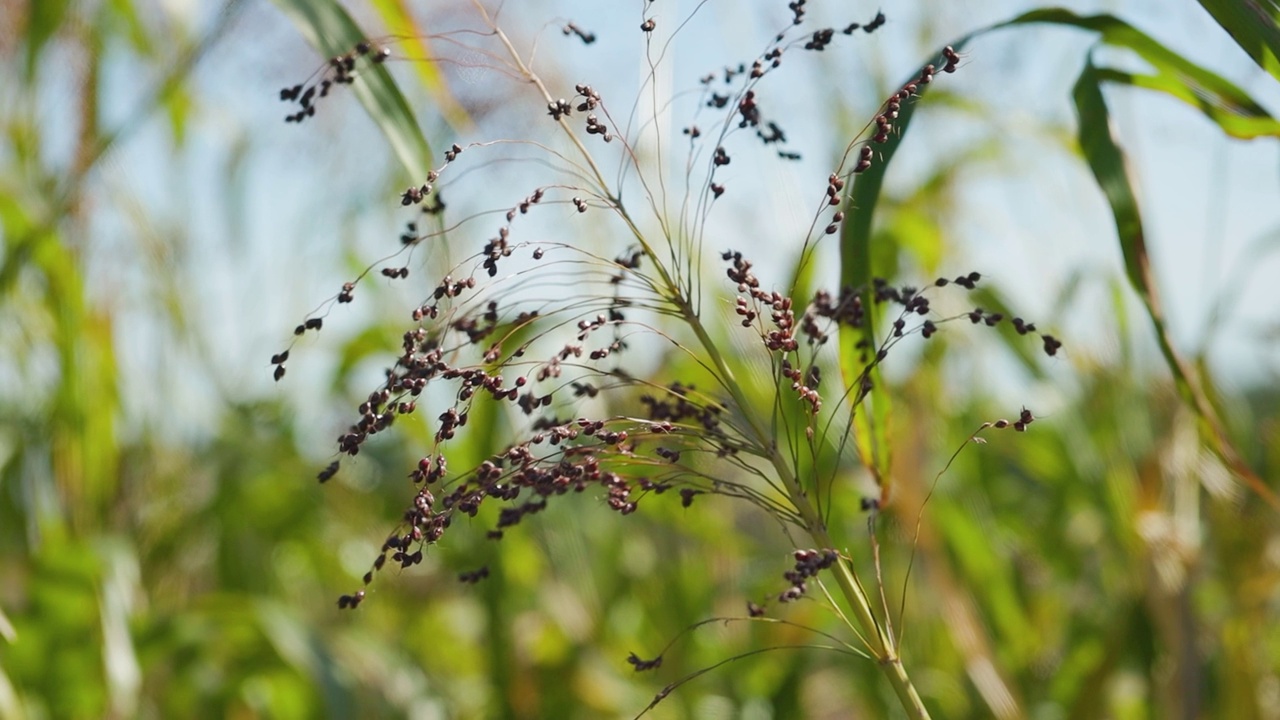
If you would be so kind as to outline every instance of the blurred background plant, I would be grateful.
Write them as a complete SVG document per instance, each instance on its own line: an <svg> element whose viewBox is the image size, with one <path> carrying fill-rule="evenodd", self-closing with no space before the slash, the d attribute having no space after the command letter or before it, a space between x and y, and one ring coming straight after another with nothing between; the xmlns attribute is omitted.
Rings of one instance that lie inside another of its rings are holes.
<svg viewBox="0 0 1280 720"><path fill-rule="evenodd" d="M414 177L355 101L333 98L305 132L283 125L275 92L322 63L278 7L259 3L77 2L0 3L0 223L0 715L7 717L261 716L614 717L637 713L665 683L739 653L813 639L787 626L709 625L678 643L655 674L632 674L627 654L652 655L696 618L744 614L746 600L776 591L790 547L746 507L700 500L694 525L678 503L653 503L623 523L599 502L554 505L493 548L480 531L453 534L419 566L383 580L357 615L339 614L332 599L358 581L403 502L402 469L417 462L412 441L369 445L352 473L321 492L313 479L333 436L398 344L406 294L375 283L290 365L290 382L273 388L266 360L316 301L383 252L404 219L384 210ZM910 282L977 267L988 281L983 307L1014 306L1070 342L1063 358L1045 363L990 333L952 333L917 354L888 368L895 493L881 520L887 586L900 588L919 506L952 451L980 424L1023 402L1043 417L1029 433L968 448L942 478L923 516L905 611L904 655L934 717L1280 717L1280 527L1265 498L1278 473L1275 303L1273 242L1280 223L1274 122L1261 106L1278 107L1276 17L1245 3L1133 3L1108 8L1164 42L1156 50L1124 28L1026 25L969 41L963 71L924 101L880 192L869 241L876 273ZM744 206L733 244L763 265L794 266L797 250L764 239L790 236L850 134L936 48L1031 8L1014 3L904 7L880 32L794 67L788 81L813 122L790 131L806 160L765 166L778 179L766 213L741 180L724 198ZM751 656L680 688L652 717L884 717L897 703L870 663L819 651L790 650ZM541 38L539 59L573 86L587 66L635 97L643 76L639 19L569 2L560 12L615 45L586 47L528 8L505 8L504 25ZM388 64L433 147L509 129L504 100L460 65ZM689 29L667 93L762 46L789 11L762 1L746 12L710 4ZM466 16L453 6L411 14L403 2L350 7L369 34L420 36ZM1127 193L1090 79L1109 84L1112 120L1145 191ZM418 260L427 279L474 249L438 247ZM788 606L786 619L828 629L834 623L816 602ZM848 22L844 8L808 6L814 26ZM481 563L491 576L473 588L455 577ZM464 215L499 203L449 197ZM1230 88L1187 69L1191 62L1233 79ZM1169 332L1151 332L1152 294L1157 313Z"/></svg>

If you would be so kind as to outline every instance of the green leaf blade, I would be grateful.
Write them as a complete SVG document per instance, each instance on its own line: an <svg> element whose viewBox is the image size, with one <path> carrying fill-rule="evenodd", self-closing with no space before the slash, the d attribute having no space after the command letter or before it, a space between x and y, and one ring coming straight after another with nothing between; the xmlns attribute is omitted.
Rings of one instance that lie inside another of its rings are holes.
<svg viewBox="0 0 1280 720"><path fill-rule="evenodd" d="M1253 60L1260 67L1274 78L1280 81L1280 4L1273 0L1199 0L1200 4Z"/></svg>
<svg viewBox="0 0 1280 720"><path fill-rule="evenodd" d="M1090 58L1076 83L1072 94L1078 116L1078 140L1086 161L1111 208L1126 268L1126 274L1135 290L1149 303L1148 263L1143 226L1137 198L1129 174L1126 158L1115 139L1109 112L1101 87L1101 79L1097 69Z"/></svg>
<svg viewBox="0 0 1280 720"><path fill-rule="evenodd" d="M1073 96L1079 117L1079 142L1086 160L1111 207L1130 284L1142 300L1153 325L1161 352L1184 402L1196 414L1204 433L1223 462L1267 503L1280 511L1280 497L1247 465L1226 433L1221 420L1206 395L1194 368L1182 358L1172 342L1152 271L1137 199L1123 153L1112 132L1109 112L1101 88L1101 77L1090 56L1073 90Z"/></svg>
<svg viewBox="0 0 1280 720"><path fill-rule="evenodd" d="M1156 71L1151 75L1129 75L1120 71L1095 69L1111 82L1122 82L1163 92L1199 110L1230 136L1245 139L1263 136L1280 137L1280 123L1248 93L1225 78L1193 62L1127 22L1108 14L1081 16L1062 8L1048 8L1029 12L981 31L977 34L1012 27L1033 24L1059 25L1097 33L1102 44L1133 51Z"/></svg>
<svg viewBox="0 0 1280 720"><path fill-rule="evenodd" d="M876 252L874 226L875 212L889 164L902 143L918 105L930 86L920 85L916 97L902 104L892 132L885 143L872 143L876 155L870 167L857 175L849 185L843 206L845 217L840 236L841 287L861 291L863 306L869 310L862 328L843 328L839 340L841 373L846 387L854 388L851 395L856 397L865 370L873 388L853 415L852 430L859 456L880 485L883 494L887 493L891 469L889 430L891 405L882 374L874 358L879 342L872 285L873 277L891 275L892 265L896 265L896 252ZM964 46L966 39L953 44L957 50Z"/></svg>

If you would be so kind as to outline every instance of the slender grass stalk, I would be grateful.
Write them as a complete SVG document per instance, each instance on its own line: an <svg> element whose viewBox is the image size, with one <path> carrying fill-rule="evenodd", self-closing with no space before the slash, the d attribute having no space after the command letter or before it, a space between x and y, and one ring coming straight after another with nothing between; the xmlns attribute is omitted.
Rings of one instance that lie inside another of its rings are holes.
<svg viewBox="0 0 1280 720"><path fill-rule="evenodd" d="M726 380L735 403L751 426L762 446L770 448L769 459L787 493L788 499L799 513L806 531L818 547L834 549L837 545L830 536L826 524L800 485L799 481L771 438L766 436L759 421L736 382L719 348L711 338L699 317L687 305L682 308L684 319L694 332L717 369ZM834 565L832 571L842 594L852 610L861 634L867 641L869 651L893 687L910 718L926 718L930 716L908 675L896 648L886 641L886 634L874 615L870 600L847 561L842 559Z"/></svg>
<svg viewBox="0 0 1280 720"><path fill-rule="evenodd" d="M602 195L608 198L627 225L647 258L658 271L669 301L675 305L680 317L696 336L725 388L729 391L740 414L747 422L759 447L767 449L767 458L784 487L788 500L799 514L805 531L819 548L837 548L820 514L810 501L795 474L773 439L766 431L767 423L752 409L717 343L711 337L690 299L668 271L662 259L640 231L619 197L608 185L590 152L562 116L557 122L593 173ZM869 651L891 685L910 718L928 718L929 714L909 677L896 648L875 615L870 600L847 560L842 559L833 566L832 571L842 595L851 609L861 635L867 642ZM476 5L524 78L538 89L548 104L555 101L542 81L526 64L506 34L493 23L478 1Z"/></svg>

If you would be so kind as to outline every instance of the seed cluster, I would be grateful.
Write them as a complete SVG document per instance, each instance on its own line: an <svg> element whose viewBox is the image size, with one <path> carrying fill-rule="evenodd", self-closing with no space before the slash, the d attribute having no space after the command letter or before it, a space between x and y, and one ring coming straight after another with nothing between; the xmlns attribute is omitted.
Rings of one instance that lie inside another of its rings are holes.
<svg viewBox="0 0 1280 720"><path fill-rule="evenodd" d="M289 350L272 355L271 362L275 367L273 372L274 378L277 382L285 376L286 370L284 364L288 359L289 355Z"/></svg>
<svg viewBox="0 0 1280 720"><path fill-rule="evenodd" d="M794 551L793 555L794 563L793 569L785 572L783 576L791 585L778 596L778 601L783 603L792 602L803 596L807 589L807 581L819 573L835 564L839 559L839 554L833 549L816 550L812 549Z"/></svg>
<svg viewBox="0 0 1280 720"><path fill-rule="evenodd" d="M609 263L596 247L579 251L607 269L612 291L522 310L498 289L515 278L541 278L519 269L497 281L498 266L519 247L510 237L514 221L541 204L621 212L620 202L605 189L548 185L537 188L505 211L505 221L465 266L446 275L411 313L413 325L403 333L399 353L382 383L357 406L353 422L336 438L337 455L357 456L370 438L386 431L422 404L431 439L407 477L408 503L362 581L366 587L389 562L403 569L422 563L429 546L441 540L459 514L476 519L486 503L496 512L488 536L495 540L558 497L591 493L614 513L630 516L651 495L678 496L686 509L703 493L745 498L777 513L778 502L729 477L709 474L700 461L763 452L730 408L687 382L676 381L627 396L629 413L597 418L567 408L622 387L640 387L617 359L627 349L624 310L632 306L623 291L656 286L641 264L661 262L642 239ZM870 372L899 340L918 331L927 340L941 323L968 318L973 324L997 327L1005 315L977 308L954 317L936 318L925 290L875 279L866 287L817 292L808 303L764 288L751 262L732 249L721 255L737 291L735 310L743 326L757 332L777 374L812 420L822 412L822 374L815 357L835 327L865 328L872 310L889 303L898 307L880 342L860 341L864 370L852 388L835 388L836 395L859 403L872 389ZM713 137L706 183L712 199L726 192L715 172L731 164L729 134L745 129L782 159L798 159L781 124L765 115L761 78L779 68L786 51L824 51L841 36L874 32L887 22L882 12L869 22L807 32L784 30L755 59L724 67L722 88L715 73L703 77L703 106L719 112L721 120L707 135L695 124L685 128L692 154L701 137ZM840 210L848 176L871 168L875 144L889 142L905 102L917 97L938 71L954 73L961 57L949 46L938 63L927 65L884 103L864 134L851 170L843 164L829 176L820 216L831 213L822 233L836 234L846 217ZM464 434L477 402L508 404L525 417L529 430L476 466L450 471L443 448ZM331 59L315 81L281 90L281 99L299 104L289 123L311 117L334 85L354 83L360 63L383 63L392 51L364 41L349 52ZM616 123L593 86L581 82L570 99L544 97L548 116L568 130L612 141ZM466 149L455 142L444 154L444 163L400 192L399 205L433 215L444 210L441 177ZM805 594L810 579L840 560L836 550L797 550L777 602L792 602ZM327 306L354 302L356 285L372 268L342 286ZM409 220L399 238L407 249L430 237ZM933 282L973 290L982 277L977 272ZM453 398L428 412L424 392L431 383ZM1036 418L1025 408L1016 422L996 421L990 427L1023 430ZM562 32L590 46L597 36L568 21ZM275 380L285 377L289 348L271 357ZM489 576L488 566L460 573L458 581L473 585ZM647 661L633 654L628 660L638 672L661 666L662 656ZM384 279L407 279L408 264L381 267ZM315 476L323 484L338 475L341 460L333 460ZM338 599L340 608L356 608L366 596L364 589ZM793 27L804 23L805 0L790 1ZM1039 334L1035 325L1016 317L1009 321L1017 334ZM323 328L322 316L298 324L295 335ZM1040 334L1046 354L1055 355L1062 345L1054 336ZM534 261L566 245L534 244ZM750 616L762 616L769 601L747 604ZM646 14L640 29L652 34L658 22ZM660 294L643 296L642 302L671 299ZM878 510L878 499L867 498L864 509Z"/></svg>
<svg viewBox="0 0 1280 720"><path fill-rule="evenodd" d="M1025 432L1026 428L1035 420L1033 413L1024 407L1020 412L1019 419L1011 423L1005 419L1001 419L983 426L985 427L989 426L998 429L1003 429L1011 426L1016 432Z"/></svg>
<svg viewBox="0 0 1280 720"><path fill-rule="evenodd" d="M475 517L486 498L503 504L490 536L496 538L527 516L542 511L551 497L599 488L605 505L624 516L635 512L643 494L659 495L673 487L671 479L637 477L610 469L611 461L633 457L638 443L664 436L668 443L651 448L652 455L677 468L684 444L711 444L721 455L736 451L719 427L720 405L698 400L693 387L675 382L664 391L641 397L642 421L537 418L532 434L471 470L451 479L444 455L436 451L422 459L408 477L418 489L402 519L403 527L388 539L364 579L366 586L389 561L405 568L422 562L424 549L441 538L458 512ZM445 277L434 289L431 299L412 311L414 323L434 323L436 328L421 325L404 333L401 355L386 374L386 382L357 407L357 421L336 440L339 453L356 456L368 439L392 427L398 417L415 413L419 397L430 382L454 383L458 403L436 414L434 440L437 446L454 438L468 423L470 405L477 396L515 404L527 415L552 404L552 392L537 392L524 374L509 380L489 366L497 365L499 370L524 353L524 346L504 361L500 342L490 341L503 321L498 300L490 300L462 313L449 313L445 303L463 302L478 286L474 277ZM577 338L536 368L533 378L537 384L558 378L567 359L598 362L626 348L618 336L604 346L588 351L582 345L603 330L620 325L626 319L616 306L607 311L577 322ZM462 337L465 344L483 347L484 367L455 365L445 344L447 337ZM504 228L483 254L487 264L510 251ZM638 270L643 255L635 249L615 259L619 274ZM564 385L576 396L594 397L600 389L585 380ZM538 189L509 212L511 219L539 202L544 194ZM322 483L338 474L341 464L334 460L316 476ZM341 597L339 607L355 608L364 597L362 592ZM539 317L536 310L516 314L515 325L534 323ZM683 487L680 500L687 507L701 490ZM461 575L462 582L478 582L488 574L483 569ZM289 356L287 350L271 358L280 375ZM387 276L402 277L404 268L387 268ZM354 285L348 282L342 291L349 295Z"/></svg>
<svg viewBox="0 0 1280 720"><path fill-rule="evenodd" d="M791 298L762 289L751 262L735 251L726 251L721 258L730 264L725 274L736 284L739 295L735 301L735 311L744 327L758 327L764 347L780 356L779 375L791 383L790 388L815 416L821 411L822 403L818 389L820 374L817 366L810 364L806 371L792 361L800 347L796 330L810 348L822 347L830 338L828 327L831 323L856 328L864 327L867 317L863 297L868 296L874 304L892 303L901 307L899 315L892 321L890 333L880 348L873 348L865 338L859 341L864 367L853 400L855 404L872 390L871 370L886 359L889 348L905 336L918 331L925 340L937 333L938 323L967 318L973 323L995 328L1005 317L1000 313L988 313L979 308L958 316L937 320L929 319L932 310L930 300L923 290L908 285L894 286L881 278L873 278L870 288L843 288L837 297L824 290L817 291L797 324ZM940 278L934 282L934 287L944 287L953 283L969 290L976 289L981 273L972 272L952 279ZM1036 333L1035 324L1015 317L1011 322L1019 334ZM1062 344L1053 336L1043 335L1045 353L1054 356ZM842 181L832 174L828 188L829 197L837 198ZM766 307L772 326L756 325ZM912 328L908 328L908 319L925 318ZM844 218L833 218L832 227Z"/></svg>
<svg viewBox="0 0 1280 720"><path fill-rule="evenodd" d="M903 103L920 94L922 88L933 81L937 68L933 63L925 65L915 79L907 83L886 101L880 112L873 120L875 131L871 139L872 143L882 144L888 142L894 129L895 122L899 117ZM852 173L859 174L871 168L874 156L872 144L862 144ZM959 56L951 46L946 46L941 53L945 62L943 72L952 73L956 70Z"/></svg>
<svg viewBox="0 0 1280 720"><path fill-rule="evenodd" d="M577 112L588 112L595 109L601 103L601 96L588 84L579 84L575 86L577 96L583 99L576 106ZM554 120L558 121L562 118L571 115L575 108L571 101L562 98L548 103L548 113ZM589 125L596 124L589 121Z"/></svg>
<svg viewBox="0 0 1280 720"><path fill-rule="evenodd" d="M407 568L422 561L424 547L440 540L458 512L474 518L487 498L504 503L490 537L500 539L504 531L546 508L551 498L597 487L603 489L605 505L624 516L636 511L640 497L649 492L659 495L672 487L669 482L630 477L607 469L605 463L611 458L633 455L637 439L671 434L677 430L670 421L613 430L610 422L581 418L544 424L528 438L489 458L472 471L447 483L448 467L442 454L422 458L409 477L418 488L411 505L403 515L404 528L388 538L363 581L368 585L389 560ZM466 413L450 408L440 415L437 442L449 439L455 429L466 424ZM452 369L442 372L440 377L470 378L471 386L487 384L480 371ZM475 583L488 576L486 568L459 576L462 582ZM349 600L339 606L354 607L356 603ZM436 486L446 491L437 499ZM325 470L331 478L337 466Z"/></svg>
<svg viewBox="0 0 1280 720"><path fill-rule="evenodd" d="M584 45L591 45L596 41L597 37L594 33L584 30L573 22L568 22L562 29L563 35L575 35L582 41Z"/></svg>
<svg viewBox="0 0 1280 720"><path fill-rule="evenodd" d="M278 95L281 101L297 103L298 110L286 116L285 121L289 123L299 123L315 115L317 102L321 99L327 97L334 86L354 83L356 76L357 61L363 59L376 64L384 63L391 55L391 50L385 46L376 48L368 41L361 41L350 51L342 55L331 58L316 82L303 83L281 89Z"/></svg>
<svg viewBox="0 0 1280 720"><path fill-rule="evenodd" d="M764 53L749 63L741 62L734 66L725 66L722 73L723 83L727 86L740 76L746 77L746 84L737 93L736 110L739 128L756 128L756 136L765 145L787 143L786 133L777 121L762 119L758 97L752 85L767 73L780 67L785 49L798 46L810 51L822 51L834 40L837 32L833 27L815 30L805 42L788 43L788 31L780 32ZM870 22L863 24L855 22L848 25L840 32L847 36L860 29L869 34L880 28L887 21L883 13L878 13ZM707 108L720 109L727 108L736 94L732 91L723 93L710 90L704 103ZM792 27L804 24L805 0L795 0L787 5L792 13ZM775 152L779 158L786 160L800 160L801 153L792 150L780 149ZM723 194L724 186L715 182L713 177L708 183L715 199ZM703 135L697 125L684 128L683 132L692 140ZM710 73L701 78L702 85L709 87L716 79L716 73ZM719 154L719 147L713 159L713 166L727 165L727 159ZM869 167L871 151L868 147L864 154L865 165Z"/></svg>
<svg viewBox="0 0 1280 720"><path fill-rule="evenodd" d="M804 50L823 51L832 41L837 31L833 28L825 28L813 32L811 38L804 44ZM869 34L877 30L886 22L886 18L882 12L878 12L876 16L868 23L862 24L855 22L848 25L840 32L847 36L860 29ZM803 11L799 10L795 23L799 24ZM792 3L792 5L803 5L803 3ZM793 8L793 12L798 9Z"/></svg>
<svg viewBox="0 0 1280 720"><path fill-rule="evenodd" d="M644 660L638 657L635 653L631 653L627 659L627 662L632 665L636 672L640 672L652 670L661 666L662 662L662 655L650 660Z"/></svg>
<svg viewBox="0 0 1280 720"><path fill-rule="evenodd" d="M607 126L597 118L596 114L589 114L586 119L586 132L590 135L600 135L603 141L607 143L612 141L612 136L609 132Z"/></svg>
<svg viewBox="0 0 1280 720"><path fill-rule="evenodd" d="M699 399L694 387L677 382L656 393L639 398L647 424L579 418L571 420L539 419L532 435L451 481L443 454L425 456L408 476L419 488L403 517L404 529L388 539L365 579L366 586L389 560L405 568L422 562L424 547L441 539L458 511L474 518L487 498L504 503L491 537L500 538L506 529L543 510L551 497L600 488L607 507L626 516L636 511L643 493L661 494L673 486L670 480L635 477L608 468L610 460L634 456L639 442L660 437L697 438L723 456L737 452L737 445L721 427L722 406ZM401 356L387 374L387 382L359 405L357 422L338 438L338 451L354 457L368 438L390 428L398 416L415 413L417 398L431 380L456 382L459 407L448 407L436 417L435 443L450 441L469 419L466 405L479 393L498 401L514 402L527 415L552 403L552 393L536 393L523 375L508 383L504 376L481 367L459 367L447 361L439 333L420 327L405 333ZM780 355L780 374L815 416L821 408L819 368L795 366L791 358L798 349L797 327L812 348L828 339L818 319L859 326L866 320L861 292L843 291L838 299L819 291L798 324L790 298L763 290L750 262L737 252L725 252L728 276L746 296L737 298L744 325L754 325L763 307L769 309L770 323L760 329L765 348ZM536 383L558 378L565 359L586 357L596 362L623 348L619 340L587 353L581 343L624 319L613 309L577 322L577 340L537 367ZM875 280L869 293L874 302L901 304L903 316L893 323L893 340L905 334L904 316L929 314L930 305L922 290ZM473 345L485 342L501 323L498 301L490 300L479 310L451 318L446 327ZM441 302L458 299L477 287L473 277L455 280L447 275L435 288L431 300L413 311L414 322L442 318ZM805 591L805 580L833 563L832 554L802 552L788 578L793 585L778 598L783 602L798 598ZM681 448L657 444L649 452L676 467L681 461ZM970 273L951 280L939 279L933 285L974 288L981 275ZM990 326L998 324L1004 316L978 309L960 316ZM565 385L577 396L594 397L600 389L586 381L575 381ZM636 250L615 260L621 270L637 269L642 255ZM689 486L678 488L682 505L688 507L705 489ZM484 350L485 363L502 365L500 342ZM1023 430L1034 418L1025 410L1017 422L993 424ZM322 483L337 475L339 463L334 461L316 476ZM360 593L341 597L340 607L355 608L364 596ZM513 215L536 203L542 195L537 191L513 210ZM280 375L289 356L287 350L271 358ZM461 575L463 582L478 582L486 573L478 571ZM1034 333L1035 326L1015 317L1014 326ZM534 322L536 311L518 315L516 323ZM921 331L927 338L936 326L926 319ZM886 348L881 348L867 367L884 360ZM438 499L431 486L447 489ZM861 385L860 395L870 391L870 384Z"/></svg>

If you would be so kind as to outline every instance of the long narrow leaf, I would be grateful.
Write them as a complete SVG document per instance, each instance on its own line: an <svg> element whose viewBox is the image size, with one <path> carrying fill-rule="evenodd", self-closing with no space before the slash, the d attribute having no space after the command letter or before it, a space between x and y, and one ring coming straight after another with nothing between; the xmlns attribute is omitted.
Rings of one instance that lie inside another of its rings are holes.
<svg viewBox="0 0 1280 720"><path fill-rule="evenodd" d="M1127 49L1137 54L1155 70L1153 75L1130 75L1110 70L1106 71L1104 79L1114 82L1129 81L1133 84L1164 92L1198 109L1233 137L1250 138L1261 136L1280 136L1280 123L1246 92L1221 76L1194 63L1128 23L1111 15L1080 16L1066 9L1051 8L1028 12L1009 21L992 26L976 34L1012 27L1033 24L1050 24L1096 32L1103 44Z"/></svg>
<svg viewBox="0 0 1280 720"><path fill-rule="evenodd" d="M1127 85L1165 93L1198 109L1230 136L1242 139L1251 139L1261 137L1280 137L1280 121L1268 115L1248 115L1236 113L1198 94L1193 87L1167 74L1135 74L1111 68L1101 68L1096 69L1100 80L1109 84Z"/></svg>
<svg viewBox="0 0 1280 720"><path fill-rule="evenodd" d="M1184 401L1197 415L1211 446L1227 465L1261 497L1280 511L1280 499L1247 465L1226 435L1215 410L1200 386L1198 376L1176 350L1170 338L1149 257L1139 205L1123 152L1115 139L1108 109L1101 87L1102 77L1090 57L1074 87L1073 97L1079 118L1078 138L1086 160L1111 207L1129 281L1142 300L1155 329L1159 346Z"/></svg>
<svg viewBox="0 0 1280 720"><path fill-rule="evenodd" d="M466 110L458 102L450 91L445 77L439 70L438 65L430 60L431 56L428 40L407 6L406 0L374 0L373 4L392 35L402 39L401 45L422 84L438 107L443 118L457 131L471 127L472 121Z"/></svg>
<svg viewBox="0 0 1280 720"><path fill-rule="evenodd" d="M1222 77L1194 63L1124 21L1110 15L1081 16L1059 7L1032 11L965 36L961 42L992 31L1030 24L1054 24L1098 33L1101 44L1130 49L1153 67L1155 75L1134 75L1107 68L1098 68L1090 57L1072 93L1080 119L1079 140L1087 162L1111 206L1129 282L1141 298L1155 328L1160 348L1185 402L1195 412L1212 447L1227 466L1271 506L1280 510L1280 499L1244 461L1230 441L1215 410L1200 385L1198 376L1176 351L1169 336L1148 255L1137 200L1123 154L1112 133L1109 113L1101 88L1103 82L1122 83L1162 91L1201 110L1227 134L1239 137L1278 136L1276 120L1245 92ZM1274 21L1278 13L1269 12L1267 22ZM1270 70L1275 58L1261 63ZM1275 0L1258 0L1274 7Z"/></svg>
<svg viewBox="0 0 1280 720"><path fill-rule="evenodd" d="M351 88L390 143L394 152L414 180L425 180L431 164L431 150L410 107L384 65L372 65L361 70L360 76ZM341 56L369 38L335 0L274 0L275 4L289 16L311 45L328 57Z"/></svg>
<svg viewBox="0 0 1280 720"><path fill-rule="evenodd" d="M1256 63L1273 77L1280 81L1280 9L1280 4L1273 0L1199 0L1201 5L1231 36L1235 41Z"/></svg>
<svg viewBox="0 0 1280 720"><path fill-rule="evenodd" d="M869 310L865 326L840 333L840 365L846 387L857 384L869 360L874 360L878 341L871 284L874 277L888 274L885 267L878 267L872 245L875 211L889 164L902 142L918 104L929 86L924 84L918 88L919 97L903 104L887 142L873 145L877 153L870 168L859 174L849 186L843 206L846 216L841 232L841 288L862 289L862 301ZM870 380L875 388L854 415L853 428L855 443L864 464L873 474L884 496L888 494L891 464L888 428L890 417L890 398L883 390L883 378L877 365L870 370ZM965 39L955 44L956 49L963 47Z"/></svg>
<svg viewBox="0 0 1280 720"><path fill-rule="evenodd" d="M71 4L70 0L44 0L29 4L29 15L26 27L26 48L27 52L24 81L29 84L35 80L39 57L45 45L56 33L63 23Z"/></svg>
<svg viewBox="0 0 1280 720"><path fill-rule="evenodd" d="M1085 158L1111 207L1130 283L1148 307L1161 307L1158 298L1151 297L1155 286L1151 281L1148 252L1145 243L1145 234L1136 196L1123 152L1115 140L1108 108L1102 93L1098 70L1089 59L1073 90L1073 97L1079 118L1078 139ZM1163 317L1157 312L1155 320L1160 330L1163 326Z"/></svg>

